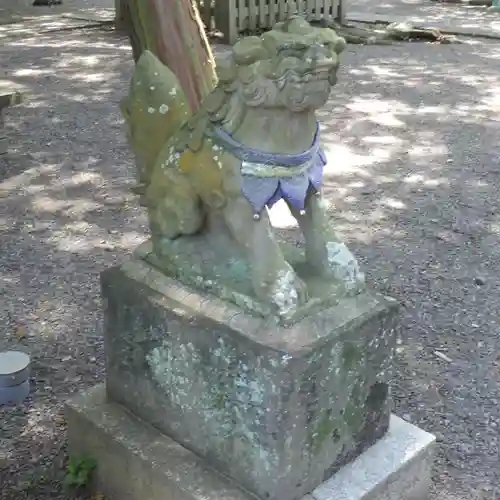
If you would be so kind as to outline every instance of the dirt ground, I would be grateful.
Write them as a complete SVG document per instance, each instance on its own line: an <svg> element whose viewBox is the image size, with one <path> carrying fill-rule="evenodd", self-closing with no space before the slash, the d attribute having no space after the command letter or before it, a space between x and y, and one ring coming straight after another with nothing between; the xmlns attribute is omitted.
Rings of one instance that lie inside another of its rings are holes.
<svg viewBox="0 0 500 500"><path fill-rule="evenodd" d="M492 500L500 480L498 441L500 420L499 323L500 297L500 156L498 151L500 99L500 44L476 40L460 45L404 44L389 46L348 47L340 80L321 116L328 159L326 193L332 203L332 221L361 259L371 286L400 300L404 306L404 342L399 348L393 391L397 414L439 437L433 500ZM7 112L7 125L12 153L0 158L0 350L20 349L32 354L32 395L23 406L0 409L0 499L60 500L72 497L61 485L65 455L65 424L61 412L64 401L71 395L104 379L99 272L126 259L132 249L148 236L145 215L129 191L134 179L134 169L117 104L127 89L132 65L128 42L111 31L79 30L5 38L0 45L2 70L12 86L28 91L28 102ZM278 209L274 219L280 226L289 225ZM434 352L444 353L451 361L445 361ZM295 229L283 227L292 237Z"/></svg>

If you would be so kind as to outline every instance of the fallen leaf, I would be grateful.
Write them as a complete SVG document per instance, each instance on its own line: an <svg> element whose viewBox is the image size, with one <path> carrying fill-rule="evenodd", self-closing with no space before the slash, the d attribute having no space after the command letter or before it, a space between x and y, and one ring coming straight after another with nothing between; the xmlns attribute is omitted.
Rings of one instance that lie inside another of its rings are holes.
<svg viewBox="0 0 500 500"><path fill-rule="evenodd" d="M26 338L26 329L24 326L20 325L16 327L15 332L16 336L21 340Z"/></svg>
<svg viewBox="0 0 500 500"><path fill-rule="evenodd" d="M453 360L443 353L438 351L434 351L434 355L446 362L451 363Z"/></svg>

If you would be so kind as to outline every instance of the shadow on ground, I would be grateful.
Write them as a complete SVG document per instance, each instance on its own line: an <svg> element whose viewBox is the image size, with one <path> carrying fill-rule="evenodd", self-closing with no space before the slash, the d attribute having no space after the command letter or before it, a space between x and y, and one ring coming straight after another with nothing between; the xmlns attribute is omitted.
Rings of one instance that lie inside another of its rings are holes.
<svg viewBox="0 0 500 500"><path fill-rule="evenodd" d="M421 44L348 48L340 81L321 116L329 162L325 191L332 204L332 221L359 255L373 287L398 299L405 305L404 330L394 387L397 414L439 435L440 449L435 475L437 484L434 498L461 500L494 498L493 488L499 483L497 423L500 419L498 322L500 261L499 155L496 150L499 134L500 45L476 44L440 46ZM127 42L114 34L90 30L45 34L30 38L12 38L0 48L9 81L30 94L26 104L9 110L7 125L13 153L0 161L0 349L20 348L33 355L33 395L24 407L1 409L2 442L0 449L0 497L5 500L67 498L59 483L64 455L64 423L60 407L68 396L103 379L99 271L122 261L147 235L146 219L129 190L135 175L117 105L127 88L132 64ZM296 233L278 208L273 218L291 238ZM433 353L439 349L453 361L447 363Z"/></svg>

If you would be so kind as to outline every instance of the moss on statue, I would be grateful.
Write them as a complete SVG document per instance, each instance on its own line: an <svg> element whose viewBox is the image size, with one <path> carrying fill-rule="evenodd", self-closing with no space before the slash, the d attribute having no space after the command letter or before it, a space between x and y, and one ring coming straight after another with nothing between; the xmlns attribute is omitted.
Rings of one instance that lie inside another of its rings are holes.
<svg viewBox="0 0 500 500"><path fill-rule="evenodd" d="M335 430L336 432L338 436L338 429L341 429L341 421L333 417L331 409L324 409L322 412L318 420L309 431L309 444L312 454L317 455L321 450L323 445L331 440Z"/></svg>
<svg viewBox="0 0 500 500"><path fill-rule="evenodd" d="M330 225L320 189L322 166L325 160L319 149L319 134L315 111L325 103L336 80L340 54L346 43L331 29L313 27L299 17L295 16L259 37L250 37L240 40L227 58L219 61L219 84L204 101L200 110L190 116L186 98L174 76L148 51L139 59L128 96L122 106L130 131L130 139L138 161L139 192L147 209L152 236L151 262L168 272L173 268L179 269L177 278L203 286L220 280L219 276L203 277L203 267L185 253L174 256L176 243L193 235L203 235L199 242L213 247L211 253L217 257L219 239L225 242L224 258L236 264L229 271L233 280L246 280L252 292L238 296L240 302L251 302L254 296L272 314L285 321L299 317L299 313L315 294L286 256L271 226L265 205L270 204L273 193L281 192L288 177L296 181L292 193L300 183L303 192L294 204L283 194L305 237L305 261L308 275L330 281L324 297L328 305L334 299L364 291L364 277L354 256L340 240ZM292 168L271 163L245 161L227 141L240 144L246 152L258 150L258 154L289 159L310 150L307 162ZM270 194L261 205L255 201L270 187ZM219 264L217 258L205 265L209 267ZM282 187L274 190L274 183ZM178 265L184 259L186 266Z"/></svg>

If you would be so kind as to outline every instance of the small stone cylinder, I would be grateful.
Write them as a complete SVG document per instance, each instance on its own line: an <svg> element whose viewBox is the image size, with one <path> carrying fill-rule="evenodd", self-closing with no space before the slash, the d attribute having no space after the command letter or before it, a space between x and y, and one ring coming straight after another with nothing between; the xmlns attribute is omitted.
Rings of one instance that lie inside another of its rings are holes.
<svg viewBox="0 0 500 500"><path fill-rule="evenodd" d="M6 352L0 352L0 405L13 404L19 404L29 395L30 389L29 375L30 357L25 353L17 351L8 351Z"/></svg>

